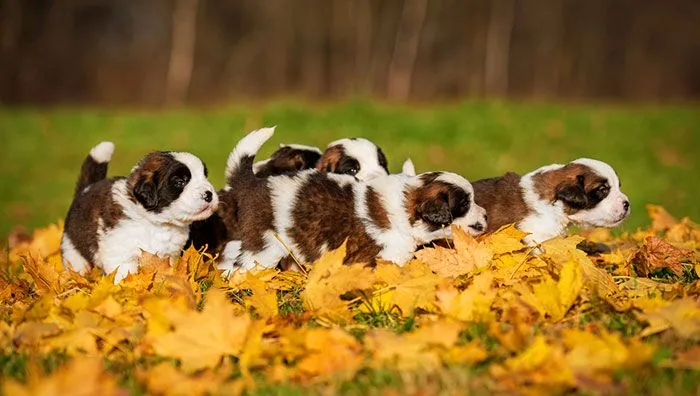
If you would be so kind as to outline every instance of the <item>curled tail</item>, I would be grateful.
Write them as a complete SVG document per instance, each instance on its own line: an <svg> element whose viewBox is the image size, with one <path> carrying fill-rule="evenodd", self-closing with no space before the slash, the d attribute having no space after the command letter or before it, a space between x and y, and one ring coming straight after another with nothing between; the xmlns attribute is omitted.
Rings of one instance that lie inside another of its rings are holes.
<svg viewBox="0 0 700 396"><path fill-rule="evenodd" d="M226 182L228 186L232 186L237 178L244 177L254 177L253 167L253 163L255 156L260 148L274 133L275 127L263 128L251 132L240 140L228 158L226 168Z"/></svg>
<svg viewBox="0 0 700 396"><path fill-rule="evenodd" d="M106 178L108 168L108 164L111 158L115 148L114 144L111 142L101 142L90 150L89 154L83 162L75 193L76 195L91 185Z"/></svg>

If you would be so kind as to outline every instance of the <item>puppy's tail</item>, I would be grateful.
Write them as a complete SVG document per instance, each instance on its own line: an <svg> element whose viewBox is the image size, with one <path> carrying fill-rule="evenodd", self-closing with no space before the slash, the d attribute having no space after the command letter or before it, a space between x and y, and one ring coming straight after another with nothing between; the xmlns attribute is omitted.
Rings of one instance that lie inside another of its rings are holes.
<svg viewBox="0 0 700 396"><path fill-rule="evenodd" d="M227 185L232 186L235 179L244 176L254 177L253 168L253 164L255 156L260 148L274 133L276 127L263 128L253 131L241 139L229 156L227 161L226 170L226 181Z"/></svg>
<svg viewBox="0 0 700 396"><path fill-rule="evenodd" d="M402 168L402 173L409 176L415 176L416 174L415 167L411 159L409 158L403 163Z"/></svg>
<svg viewBox="0 0 700 396"><path fill-rule="evenodd" d="M113 154L115 147L113 143L105 141L100 143L91 149L89 154L83 162L79 178L76 187L75 193L76 195L91 185L106 178L108 168L108 164Z"/></svg>

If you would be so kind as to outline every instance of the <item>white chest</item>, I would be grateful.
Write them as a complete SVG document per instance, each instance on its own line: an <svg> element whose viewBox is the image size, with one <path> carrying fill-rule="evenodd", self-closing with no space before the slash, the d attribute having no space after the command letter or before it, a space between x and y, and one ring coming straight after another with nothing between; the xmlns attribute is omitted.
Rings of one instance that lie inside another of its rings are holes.
<svg viewBox="0 0 700 396"><path fill-rule="evenodd" d="M137 260L143 251L156 255L163 258L179 256L188 238L188 229L184 227L179 227L164 225L158 225L143 221L123 220L114 228L104 233L103 240L101 246L103 262L121 262Z"/></svg>

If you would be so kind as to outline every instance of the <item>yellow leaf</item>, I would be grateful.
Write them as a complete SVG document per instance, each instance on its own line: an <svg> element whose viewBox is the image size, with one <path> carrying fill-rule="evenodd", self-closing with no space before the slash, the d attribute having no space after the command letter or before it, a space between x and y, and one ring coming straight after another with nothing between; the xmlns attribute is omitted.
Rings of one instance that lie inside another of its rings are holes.
<svg viewBox="0 0 700 396"><path fill-rule="evenodd" d="M658 309L640 314L640 318L648 322L652 326L642 331L641 335L646 336L670 327L682 338L696 339L700 338L700 309L695 301L684 297Z"/></svg>
<svg viewBox="0 0 700 396"><path fill-rule="evenodd" d="M452 287L440 290L437 293L438 305L443 313L458 319L466 321L490 321L494 316L491 307L496 294L492 287L494 276L489 272L485 272L475 277L472 284L465 290L461 292Z"/></svg>
<svg viewBox="0 0 700 396"><path fill-rule="evenodd" d="M421 261L427 264L431 270L443 277L455 277L469 273L473 270L486 267L493 257L493 251L482 242L479 242L472 236L459 227L452 226L454 250L438 246L417 251L415 255Z"/></svg>
<svg viewBox="0 0 700 396"><path fill-rule="evenodd" d="M510 369L516 371L528 371L537 369L543 365L546 364L552 354L553 349L547 342L543 336L537 336L529 347L517 356L506 360L505 365Z"/></svg>
<svg viewBox="0 0 700 396"><path fill-rule="evenodd" d="M60 246L63 230L63 223L57 225L53 224L41 229L35 230L30 241L22 243L12 249L9 254L11 262L17 261L22 257L30 257L37 260L44 259L60 251Z"/></svg>
<svg viewBox="0 0 700 396"><path fill-rule="evenodd" d="M415 260L402 267L389 263L378 264L375 272L377 280L385 284L390 290L381 294L374 298L380 299L382 304L389 307L397 306L403 315L409 315L416 308L422 308L426 309L432 306L436 299L436 287L441 281L440 277L434 274L424 263Z"/></svg>
<svg viewBox="0 0 700 396"><path fill-rule="evenodd" d="M346 248L345 242L341 247L333 251L328 252L312 265L306 286L301 295L306 309L334 318L347 318L352 314L347 308L347 302L341 300L340 296L348 291L371 288L376 280L372 270L361 265L344 265L343 260L345 256Z"/></svg>
<svg viewBox="0 0 700 396"><path fill-rule="evenodd" d="M305 345L309 354L300 361L297 367L300 373L300 377L307 380L313 378L323 377L332 375L341 379L351 379L361 366L364 359L361 353L361 346L355 338L339 329L335 328L330 330L324 329L312 329L306 332Z"/></svg>
<svg viewBox="0 0 700 396"><path fill-rule="evenodd" d="M652 221L652 231L657 232L663 231L667 230L677 223L677 220L667 211L662 207L657 205L647 204L646 209L649 216Z"/></svg>
<svg viewBox="0 0 700 396"><path fill-rule="evenodd" d="M246 296L244 301L247 307L254 307L257 314L264 318L269 318L278 315L278 304L276 290L267 289L267 283L259 278L257 276L261 273L256 274L251 271L246 273L246 280L238 287L245 289L250 289L252 292L252 296Z"/></svg>
<svg viewBox="0 0 700 396"><path fill-rule="evenodd" d="M548 314L554 322L562 319L566 313L563 309L559 293L558 285L554 280L547 276L546 276L541 283L533 285L533 292L536 299L536 307L541 314Z"/></svg>
<svg viewBox="0 0 700 396"><path fill-rule="evenodd" d="M55 294L60 290L59 280L60 276L56 269L42 258L38 256L27 256L24 260L25 269L35 282L37 293L40 295Z"/></svg>
<svg viewBox="0 0 700 396"><path fill-rule="evenodd" d="M17 396L31 395L46 396L60 396L69 395L74 396L117 395L116 381L104 371L102 359L96 358L80 357L73 360L50 375L45 377L30 376L27 385L21 385L10 379L3 384L3 394Z"/></svg>
<svg viewBox="0 0 700 396"><path fill-rule="evenodd" d="M583 287L583 277L581 267L578 263L570 259L563 267L560 275L560 279L557 285L558 289L561 307L564 314L566 313L576 300Z"/></svg>
<svg viewBox="0 0 700 396"><path fill-rule="evenodd" d="M421 339L410 337L404 337L394 333L386 329L380 328L375 329L368 333L365 339L366 347L372 354L372 364L376 367L389 367L401 371L405 371L418 369L430 370L439 367L440 363L439 355L434 351L430 351L427 344Z"/></svg>
<svg viewBox="0 0 700 396"><path fill-rule="evenodd" d="M146 387L151 394L174 395L195 395L216 394L222 383L228 375L227 373L215 373L211 371L205 371L195 376L190 376L180 371L171 364L167 363L161 363L149 369L137 372L137 377Z"/></svg>
<svg viewBox="0 0 700 396"><path fill-rule="evenodd" d="M207 294L205 306L202 312L191 311L174 325L174 330L153 340L153 348L158 355L177 358L181 360L183 371L190 372L216 366L223 356L237 356L245 342L251 320L248 315L236 316L236 312L231 303L227 300L223 291L216 289L212 289Z"/></svg>
<svg viewBox="0 0 700 396"><path fill-rule="evenodd" d="M484 238L484 242L487 248L491 250L494 255L500 255L505 253L509 253L521 250L526 247L522 242L523 238L528 234L519 230L512 224L502 227L494 233L486 235Z"/></svg>

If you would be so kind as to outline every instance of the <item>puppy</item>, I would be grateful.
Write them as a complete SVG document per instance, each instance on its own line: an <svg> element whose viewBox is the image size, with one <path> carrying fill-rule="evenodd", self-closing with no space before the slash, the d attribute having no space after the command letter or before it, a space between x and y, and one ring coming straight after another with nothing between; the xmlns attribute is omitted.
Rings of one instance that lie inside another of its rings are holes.
<svg viewBox="0 0 700 396"><path fill-rule="evenodd" d="M369 140L362 138L347 138L334 141L330 143L316 165L316 169L322 172L341 174L353 176L359 180L368 180L389 174L387 160L382 150Z"/></svg>
<svg viewBox="0 0 700 396"><path fill-rule="evenodd" d="M261 177L266 177L294 172L302 170L314 168L322 156L321 150L315 147L302 145L291 144L287 145L280 145L280 148L272 154L270 158L262 161L256 162L253 167L256 176Z"/></svg>
<svg viewBox="0 0 700 396"><path fill-rule="evenodd" d="M177 152L154 152L149 154L134 167L128 177L117 177L106 179L108 164L115 146L110 142L103 142L93 148L83 164L76 188L74 199L66 217L61 247L64 264L76 271L83 272L92 264L110 273L116 270L115 282L122 280L128 273L136 273L142 250L164 258L179 257L187 239L190 223L210 217L217 207L218 198L213 187L207 178L207 169L202 161L191 153Z"/></svg>
<svg viewBox="0 0 700 396"><path fill-rule="evenodd" d="M372 178L389 174L387 160L382 150L369 140L362 138L346 138L331 142L323 153L315 147L299 145L282 145L269 159L257 162L253 166L254 173L260 177L265 177L284 174L314 168L322 172L342 174L353 176L360 180L368 180Z"/></svg>
<svg viewBox="0 0 700 396"><path fill-rule="evenodd" d="M512 172L500 177L480 180L473 182L476 203L486 209L488 217L488 232L494 231L504 225L513 223L521 230L530 234L524 240L530 244L536 244L563 234L570 224L600 227L613 227L622 223L630 214L630 203L626 195L622 193L618 176L612 167L604 162L592 159L582 158L564 165L557 164L541 167L521 177Z"/></svg>
<svg viewBox="0 0 700 396"><path fill-rule="evenodd" d="M485 210L474 203L472 186L466 179L455 174L444 172L435 172L412 176L405 174L388 175L363 182L357 182L354 177L308 170L291 175L283 175L266 178L256 178L252 168L254 156L265 141L272 136L275 128L264 128L252 132L241 140L228 158L226 175L230 193L235 196L238 208L238 223L240 227L240 253L234 260L235 266L243 270L249 270L257 264L267 268L276 266L280 260L297 260L301 262L312 262L328 251L337 248L347 239L346 263L370 263L378 257L402 265L412 258L417 246L438 239L451 237L451 224L457 224L477 236L486 229Z"/></svg>
<svg viewBox="0 0 700 396"><path fill-rule="evenodd" d="M368 180L375 177L389 175L386 157L381 149L369 140L362 138L346 138L331 142L323 153L316 147L295 144L283 145L266 160L256 162L252 167L256 177L268 177L277 175L292 174L303 170L315 168L321 172L335 173L352 176L359 180ZM225 188L218 193L222 204L218 212L207 220L194 223L191 228L191 243L198 250L206 246L208 251L221 253L222 263L221 268L231 269L233 258L237 257L240 244L240 235L237 219L237 204L233 195ZM408 159L407 163L415 176L413 165Z"/></svg>

